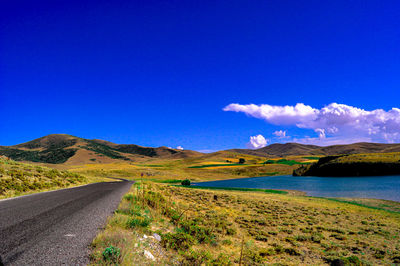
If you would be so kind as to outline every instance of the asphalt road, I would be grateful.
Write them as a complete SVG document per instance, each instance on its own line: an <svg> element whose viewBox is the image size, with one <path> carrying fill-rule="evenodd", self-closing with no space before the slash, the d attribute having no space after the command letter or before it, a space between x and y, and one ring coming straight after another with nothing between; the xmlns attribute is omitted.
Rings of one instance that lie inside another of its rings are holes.
<svg viewBox="0 0 400 266"><path fill-rule="evenodd" d="M0 201L0 254L1 258L0 265L47 265L86 265L89 261L90 250L89 245L99 231L106 223L107 217L111 215L118 205L124 193L128 191L133 182L128 181L97 183L79 187L35 194Z"/></svg>

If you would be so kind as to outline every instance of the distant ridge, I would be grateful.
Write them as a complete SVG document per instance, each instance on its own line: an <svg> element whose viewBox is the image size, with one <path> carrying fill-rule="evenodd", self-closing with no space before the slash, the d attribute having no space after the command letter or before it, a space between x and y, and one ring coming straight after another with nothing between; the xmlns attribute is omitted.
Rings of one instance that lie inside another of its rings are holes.
<svg viewBox="0 0 400 266"><path fill-rule="evenodd" d="M256 150L248 149L232 149L209 154L204 154L199 152L188 150L181 150L164 147L145 147L133 144L117 144L105 140L95 139L91 140L77 137L65 134L52 134L28 142L10 146L0 146L0 154L17 161L26 161L55 164L68 164L72 165L92 163L133 162L141 161L153 158L168 159L173 159L194 158L202 156L209 157L218 154L233 153L266 157L280 157L302 155L322 155L320 156L347 154L375 153L400 152L400 144L364 143L366 142L344 145L320 146L295 143L277 144L273 144Z"/></svg>
<svg viewBox="0 0 400 266"><path fill-rule="evenodd" d="M281 157L293 155L331 155L348 154L373 153L400 152L400 144L392 144L370 143L362 142L358 143L343 145L321 146L312 145L308 145L296 143L276 144L272 144L268 146L258 149L254 150L248 149L234 149L228 151L244 154L260 156L272 156Z"/></svg>
<svg viewBox="0 0 400 266"><path fill-rule="evenodd" d="M132 144L117 144L103 140L94 139L94 140L85 139L65 134L52 134L21 144L10 146L0 146L0 154L8 157L14 160L21 161L27 161L56 164L65 163L77 164L88 163L107 163L121 161L136 161L142 158L180 158L194 157L202 155L202 153L188 150L180 150L163 147L144 147Z"/></svg>

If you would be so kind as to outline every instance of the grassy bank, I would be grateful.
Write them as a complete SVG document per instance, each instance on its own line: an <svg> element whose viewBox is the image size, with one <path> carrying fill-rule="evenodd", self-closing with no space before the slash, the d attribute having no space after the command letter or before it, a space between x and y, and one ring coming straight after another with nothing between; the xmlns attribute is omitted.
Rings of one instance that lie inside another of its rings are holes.
<svg viewBox="0 0 400 266"><path fill-rule="evenodd" d="M282 265L318 265L341 261L345 264L370 265L400 263L400 218L398 214L383 210L367 208L359 205L325 199L250 191L207 190L203 189L189 188L151 182L134 186L124 198L114 216L110 218L108 225L93 242L92 264L110 263L109 257L104 255L106 250L112 248L119 251L113 260L121 265L168 264L198 265L203 264L227 265L231 264L256 265L276 263ZM143 236L158 233L161 237L161 243ZM155 261L149 259L143 254L147 251L155 255Z"/></svg>
<svg viewBox="0 0 400 266"><path fill-rule="evenodd" d="M397 153L384 153L362 154L342 155L322 157L318 161L308 165L304 165L299 168L294 170L293 175L302 176L371 176L394 175L400 175L400 153L396 152Z"/></svg>
<svg viewBox="0 0 400 266"><path fill-rule="evenodd" d="M255 192L260 192L276 194L288 194L288 192L280 190L265 189L247 188L243 188L225 187L216 187L202 186L194 185L189 187L181 186L181 187L198 189L217 190L239 191L245 191L250 192L248 191Z"/></svg>
<svg viewBox="0 0 400 266"><path fill-rule="evenodd" d="M87 178L79 174L66 171L61 171L37 165L27 164L13 161L4 157L0 157L0 198L4 198L37 192L69 187L87 183L90 181Z"/></svg>

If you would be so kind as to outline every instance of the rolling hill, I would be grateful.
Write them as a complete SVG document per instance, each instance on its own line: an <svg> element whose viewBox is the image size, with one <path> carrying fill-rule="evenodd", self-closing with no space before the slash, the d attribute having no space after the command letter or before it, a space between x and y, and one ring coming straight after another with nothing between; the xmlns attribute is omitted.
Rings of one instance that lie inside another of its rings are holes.
<svg viewBox="0 0 400 266"><path fill-rule="evenodd" d="M299 167L293 171L293 176L371 176L394 175L400 175L400 152L393 152L391 153L380 153L358 154L344 155L328 156L320 158L317 162Z"/></svg>
<svg viewBox="0 0 400 266"><path fill-rule="evenodd" d="M218 159L227 157L232 158L242 155L274 158L278 157L312 155L324 156L345 154L376 153L400 152L400 144L358 143L346 145L321 146L311 145L306 145L297 143L273 144L256 150L246 149L233 149L206 154L189 150L179 150L166 147L145 147L133 144L118 144L103 140L95 139L91 140L64 134L52 134L24 143L12 146L0 146L0 155L6 156L17 161L27 161L43 163L56 164L76 165L90 163L137 162L145 161L151 159L185 159L190 160L191 158L209 160L213 158Z"/></svg>
<svg viewBox="0 0 400 266"><path fill-rule="evenodd" d="M102 140L90 140L64 134L52 134L24 143L12 146L0 146L0 155L6 156L17 161L26 161L55 164L73 164L92 163L96 162L101 163L109 163L119 161L137 161L146 158L168 158L175 159L200 156L202 154L197 152L188 150L180 150L163 147L154 148L150 147L144 147L132 144L117 144Z"/></svg>
<svg viewBox="0 0 400 266"><path fill-rule="evenodd" d="M364 143L357 143L345 145L320 146L312 145L307 145L296 143L276 144L272 144L268 146L255 150L247 149L233 149L228 151L230 151L238 153L259 156L272 156L281 157L295 155L319 155L326 156L330 155L349 154L372 153L377 153L400 152L400 144L392 144L370 143Z"/></svg>

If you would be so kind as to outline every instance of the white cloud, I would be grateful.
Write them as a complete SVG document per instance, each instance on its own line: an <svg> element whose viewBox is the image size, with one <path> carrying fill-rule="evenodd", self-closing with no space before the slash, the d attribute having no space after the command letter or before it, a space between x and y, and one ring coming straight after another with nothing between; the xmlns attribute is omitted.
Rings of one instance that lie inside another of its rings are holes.
<svg viewBox="0 0 400 266"><path fill-rule="evenodd" d="M295 126L304 129L310 129L316 132L319 140L327 142L333 138L337 141L343 140L354 139L384 142L393 142L400 141L400 108L393 108L388 111L382 109L378 109L369 111L359 108L342 104L332 103L320 109L314 108L310 106L299 103L294 106L276 106L265 104L260 105L250 104L248 105L234 104L227 105L223 110L228 111L242 112L250 116L264 120L270 124L279 125Z"/></svg>
<svg viewBox="0 0 400 266"><path fill-rule="evenodd" d="M181 146L177 146L176 149L179 150L183 150L185 149Z"/></svg>
<svg viewBox="0 0 400 266"><path fill-rule="evenodd" d="M325 139L326 137L325 129L318 128L314 130L316 131L314 132L318 133L320 139Z"/></svg>
<svg viewBox="0 0 400 266"><path fill-rule="evenodd" d="M286 131L280 130L278 131L276 131L272 133L274 135L279 138L286 138L289 136L285 135L288 133Z"/></svg>
<svg viewBox="0 0 400 266"><path fill-rule="evenodd" d="M248 148L253 149L258 149L266 146L268 142L267 138L266 140L262 135L258 135L256 136L252 136L251 135L250 140L247 144Z"/></svg>

